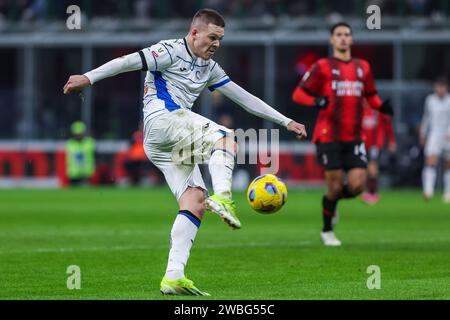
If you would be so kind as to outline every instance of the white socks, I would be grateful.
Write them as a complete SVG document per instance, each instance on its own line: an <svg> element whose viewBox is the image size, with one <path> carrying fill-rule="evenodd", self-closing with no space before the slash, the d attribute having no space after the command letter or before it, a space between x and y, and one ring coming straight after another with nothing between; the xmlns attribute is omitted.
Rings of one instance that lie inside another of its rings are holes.
<svg viewBox="0 0 450 320"><path fill-rule="evenodd" d="M200 225L201 221L190 212L186 210L180 210L173 224L171 232L171 246L169 254L168 263L165 276L170 280L175 280L184 276L184 269L187 263L192 245Z"/></svg>
<svg viewBox="0 0 450 320"><path fill-rule="evenodd" d="M446 169L444 173L444 196L446 196L450 195L450 169Z"/></svg>
<svg viewBox="0 0 450 320"><path fill-rule="evenodd" d="M428 196L432 196L434 193L434 189L436 178L436 168L428 166L427 166L423 168L422 175L423 193Z"/></svg>
<svg viewBox="0 0 450 320"><path fill-rule="evenodd" d="M169 254L168 263L165 275L169 280L175 280L184 276L184 269L187 263L192 245L200 225L201 221L190 212L186 210L180 210L173 224L171 232L171 246ZM235 163L235 158L234 154L224 149L215 149L212 153L209 162L209 169L211 176L214 193L231 198L232 175Z"/></svg>
<svg viewBox="0 0 450 320"><path fill-rule="evenodd" d="M214 193L231 198L232 176L235 163L235 155L229 151L224 149L213 149L209 162L209 171L211 176Z"/></svg>

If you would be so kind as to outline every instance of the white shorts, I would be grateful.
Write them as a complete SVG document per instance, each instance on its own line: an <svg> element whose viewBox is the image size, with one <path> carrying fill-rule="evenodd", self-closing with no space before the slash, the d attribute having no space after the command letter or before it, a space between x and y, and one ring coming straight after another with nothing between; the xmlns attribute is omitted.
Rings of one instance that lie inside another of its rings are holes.
<svg viewBox="0 0 450 320"><path fill-rule="evenodd" d="M431 133L427 138L425 146L425 151L424 149L425 156L439 156L443 154L445 158L446 159L450 160L450 141L448 137L444 134L435 134Z"/></svg>
<svg viewBox="0 0 450 320"><path fill-rule="evenodd" d="M188 187L199 187L207 191L206 187L199 169L198 164L208 160L215 143L224 136L233 134L231 130L187 109L180 109L175 111L164 113L147 121L144 125L144 149L147 156L153 164L161 170L172 192L178 201Z"/></svg>

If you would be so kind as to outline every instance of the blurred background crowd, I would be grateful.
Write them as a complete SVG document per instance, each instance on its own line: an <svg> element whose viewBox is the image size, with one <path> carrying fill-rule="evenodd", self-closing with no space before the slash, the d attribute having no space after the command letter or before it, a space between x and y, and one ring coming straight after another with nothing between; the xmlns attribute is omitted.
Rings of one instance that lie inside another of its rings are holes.
<svg viewBox="0 0 450 320"><path fill-rule="evenodd" d="M371 63L381 98L391 98L396 110L394 128L398 143L398 150L394 167L390 166L391 156L382 157L382 167L396 171L395 177L387 173L387 184L394 186L419 186L422 164L422 152L418 137L418 130L422 116L425 97L432 92L432 83L437 77L450 75L450 2L446 0L348 0L196 0L186 1L164 0L105 0L101 1L81 0L0 0L0 135L0 150L11 144L16 147L27 141L64 141L70 137L70 126L77 120L83 121L90 136L96 138L98 148L104 153L120 151L132 138L140 126L143 73L129 73L100 83L80 96L62 96L62 88L69 75L82 73L116 57L139 50L160 40L186 36L192 15L201 7L211 7L223 13L227 22L226 34L221 48L215 58L234 81L271 104L288 116L306 124L308 132L312 133L317 111L295 105L291 100L291 93L307 69L319 58L329 54L328 29L331 24L341 20L349 22L354 29L353 55L367 60ZM245 112L221 96L205 92L194 106L195 110L232 128L273 128L274 126ZM382 30L370 30L366 28L367 6L374 4L380 6L382 17ZM80 7L82 14L81 30L68 30L66 26L67 6L76 4ZM291 135L280 130L281 142L296 143ZM6 176L12 170L7 166L1 170Z"/></svg>
<svg viewBox="0 0 450 320"><path fill-rule="evenodd" d="M449 3L445 0L400 0L396 1L384 0L351 0L347 1L331 0L204 0L183 1L169 0L164 1L150 0L122 0L118 1L110 0L99 1L81 0L0 0L0 15L2 23L13 23L31 21L43 21L47 22L61 20L65 20L65 9L70 5L75 4L83 7L88 18L93 20L108 18L115 21L119 19L163 19L190 18L195 8L209 7L219 11L229 18L245 19L252 18L268 18L324 16L338 14L357 16L370 4L378 5L386 15L400 17L422 16L445 17L449 11Z"/></svg>

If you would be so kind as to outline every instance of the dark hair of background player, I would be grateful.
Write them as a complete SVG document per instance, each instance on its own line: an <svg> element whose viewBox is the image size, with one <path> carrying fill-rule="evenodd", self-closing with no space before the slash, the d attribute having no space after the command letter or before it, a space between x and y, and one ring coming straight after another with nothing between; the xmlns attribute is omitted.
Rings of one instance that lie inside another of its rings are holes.
<svg viewBox="0 0 450 320"><path fill-rule="evenodd" d="M339 22L335 24L330 28L330 34L333 35L336 28L343 26L348 28L350 31L350 33L352 33L352 29L350 25L348 23L344 22Z"/></svg>

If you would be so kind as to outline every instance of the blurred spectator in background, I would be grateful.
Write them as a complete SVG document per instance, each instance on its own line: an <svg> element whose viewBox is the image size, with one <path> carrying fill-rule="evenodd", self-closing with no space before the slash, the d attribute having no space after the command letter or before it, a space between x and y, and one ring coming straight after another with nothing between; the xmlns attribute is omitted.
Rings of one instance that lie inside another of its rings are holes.
<svg viewBox="0 0 450 320"><path fill-rule="evenodd" d="M302 78L303 76L318 59L319 61L320 55L314 50L310 50L296 57L295 67L296 71L299 78Z"/></svg>
<svg viewBox="0 0 450 320"><path fill-rule="evenodd" d="M204 6L218 11L221 12L227 12L227 10L230 5L229 1L223 0L205 0L205 2Z"/></svg>
<svg viewBox="0 0 450 320"><path fill-rule="evenodd" d="M70 129L72 137L67 141L66 148L66 172L70 185L78 185L85 184L90 177L95 173L95 140L86 134L86 126L82 121L77 121L72 124Z"/></svg>
<svg viewBox="0 0 450 320"><path fill-rule="evenodd" d="M145 20L149 18L150 14L150 10L151 10L153 5L153 1L151 0L135 0L133 4L133 9L135 18L141 20Z"/></svg>
<svg viewBox="0 0 450 320"><path fill-rule="evenodd" d="M9 9L8 4L8 0L0 0L0 21L1 21L7 17L8 9Z"/></svg>
<svg viewBox="0 0 450 320"><path fill-rule="evenodd" d="M363 112L362 124L363 134L363 139L366 147L368 159L366 192L362 193L362 200L368 204L375 204L379 201L380 197L378 193L379 161L380 153L388 141L388 149L391 154L395 153L397 148L391 118L384 114L382 114L368 105L366 100Z"/></svg>
<svg viewBox="0 0 450 320"><path fill-rule="evenodd" d="M427 7L427 5L429 1L427 0L407 0L407 3L412 14L415 15L423 15L426 13L425 11Z"/></svg>
<svg viewBox="0 0 450 320"><path fill-rule="evenodd" d="M143 124L141 123L138 129L132 134L131 145L127 152L127 154L124 162L124 166L129 183L133 186L138 186L145 182L151 185L160 184L164 183L164 178L161 173L148 159L143 147Z"/></svg>
<svg viewBox="0 0 450 320"><path fill-rule="evenodd" d="M225 126L229 128L233 128L233 124L234 125L232 116L229 114L225 113L221 115L220 115L217 122L219 124Z"/></svg>
<svg viewBox="0 0 450 320"><path fill-rule="evenodd" d="M391 181L391 185L395 187L413 186L416 187L421 185L421 177L423 157L419 143L419 136L415 126L412 125L407 127L406 132L402 137L401 142L397 146L397 151L395 155L395 165L387 165L384 160L383 162ZM383 154L382 153L380 160L380 168L384 159Z"/></svg>
<svg viewBox="0 0 450 320"><path fill-rule="evenodd" d="M448 92L448 82L446 78L442 77L436 80L434 84L434 93L427 96L425 103L425 108L420 130L420 144L424 146L425 160L425 165L422 172L423 194L425 200L429 200L433 197L437 173L437 166L441 155L444 155L444 202L450 203L450 96Z"/></svg>
<svg viewBox="0 0 450 320"><path fill-rule="evenodd" d="M45 13L46 5L52 5L50 4L46 4L47 0L32 0L30 1L26 1L26 5L24 10L23 11L22 15L22 19L28 21L28 20L32 20L34 21L39 20L43 18Z"/></svg>
<svg viewBox="0 0 450 320"><path fill-rule="evenodd" d="M416 16L428 17L433 20L433 13L438 12L445 14L448 10L446 0L402 0L398 1L380 0L357 0L351 1L329 0L229 0L209 0L187 1L167 0L163 1L149 0L105 0L101 1L85 0L60 0L56 1L44 0L0 0L0 24L5 20L32 22L36 21L57 19L63 22L66 18L65 8L72 4L78 5L84 8L89 17L96 18L100 17L112 20L119 19L132 19L142 22L154 18L160 19L187 18L194 12L202 7L208 7L222 12L227 16L244 19L257 18L270 23L275 19L288 16L296 18L300 16L313 17L322 17L326 16L329 23L334 23L341 20L346 16L360 17L362 10L370 5L379 5L384 15L396 16L410 14Z"/></svg>
<svg viewBox="0 0 450 320"><path fill-rule="evenodd" d="M143 137L142 124L139 129L133 133L131 145L127 153L127 157L124 163L124 166L128 176L131 185L135 186L139 184L143 175L144 168L147 168L148 160L143 147Z"/></svg>

